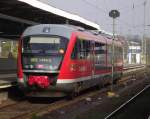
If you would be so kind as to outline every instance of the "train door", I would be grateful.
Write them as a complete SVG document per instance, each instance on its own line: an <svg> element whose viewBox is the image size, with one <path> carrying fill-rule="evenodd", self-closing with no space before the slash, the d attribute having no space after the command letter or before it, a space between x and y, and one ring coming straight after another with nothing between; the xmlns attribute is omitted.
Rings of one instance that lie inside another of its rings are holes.
<svg viewBox="0 0 150 119"><path fill-rule="evenodd" d="M94 49L94 61L95 69L94 67L95 72L95 76L96 74L97 76L103 74L105 74L107 71L107 67L106 63L107 65L106 60L106 44L97 42L95 42Z"/></svg>
<svg viewBox="0 0 150 119"><path fill-rule="evenodd" d="M94 47L94 43L91 42L91 41L84 39L81 40L80 38L80 48L78 48L82 51L79 53L83 55L82 59L83 63L82 61L82 67L86 68L85 69L84 73L83 71L84 75L85 76L89 76L90 74L91 78L92 79L94 75L94 67L95 69L94 64L94 52L93 51Z"/></svg>
<svg viewBox="0 0 150 119"><path fill-rule="evenodd" d="M74 63L76 63L78 71L77 69L76 73L77 71L79 76L80 74L80 76L90 78L88 77L92 75L93 56L93 53L92 46L90 41L85 39L77 38L77 40L71 56L74 61Z"/></svg>
<svg viewBox="0 0 150 119"><path fill-rule="evenodd" d="M95 46L95 42L93 40L91 43L91 68L92 66L91 71L91 78L94 79L95 71L95 54L94 50Z"/></svg>

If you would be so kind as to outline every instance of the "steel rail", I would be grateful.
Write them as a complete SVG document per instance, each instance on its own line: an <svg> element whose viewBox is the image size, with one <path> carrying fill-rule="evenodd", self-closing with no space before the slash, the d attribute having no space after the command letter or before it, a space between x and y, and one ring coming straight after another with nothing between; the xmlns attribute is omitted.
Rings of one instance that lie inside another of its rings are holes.
<svg viewBox="0 0 150 119"><path fill-rule="evenodd" d="M108 115L103 119L109 119L110 118L120 110L122 109L128 104L136 98L146 90L150 87L150 85L147 85L147 86L135 95L130 99L124 103L119 107Z"/></svg>

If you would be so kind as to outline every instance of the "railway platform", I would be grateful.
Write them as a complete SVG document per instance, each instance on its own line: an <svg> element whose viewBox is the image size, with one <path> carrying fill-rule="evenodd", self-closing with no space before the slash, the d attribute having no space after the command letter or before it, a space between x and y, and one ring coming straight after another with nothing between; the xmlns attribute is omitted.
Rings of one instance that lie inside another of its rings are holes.
<svg viewBox="0 0 150 119"><path fill-rule="evenodd" d="M5 74L7 73L3 74L5 73L1 74L0 75L0 89L8 88L12 86L15 82L17 77L16 73L11 73Z"/></svg>
<svg viewBox="0 0 150 119"><path fill-rule="evenodd" d="M2 104L2 102L8 99L8 97L9 93L8 95L9 90L8 92L9 88L10 88L17 83L15 83L16 81L17 76L16 73L13 71L4 71L6 72L2 71L1 70L0 77L0 104Z"/></svg>

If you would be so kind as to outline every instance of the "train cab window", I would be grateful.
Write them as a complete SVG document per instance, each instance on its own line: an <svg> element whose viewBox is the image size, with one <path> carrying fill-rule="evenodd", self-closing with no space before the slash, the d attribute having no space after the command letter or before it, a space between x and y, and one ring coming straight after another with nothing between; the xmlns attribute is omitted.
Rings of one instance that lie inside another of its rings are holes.
<svg viewBox="0 0 150 119"><path fill-rule="evenodd" d="M67 39L61 37L55 36L48 37L44 36L45 37L37 36L33 36L35 37L30 37L24 38L23 43L23 52L28 53L39 53L52 54L56 53L54 54L59 54L59 50L62 49L65 51L67 47L68 41Z"/></svg>
<svg viewBox="0 0 150 119"><path fill-rule="evenodd" d="M23 39L22 48L22 63L23 69L29 70L59 70L60 67L66 51L68 43L68 40L69 39L58 36L31 36ZM40 67L41 66L43 67Z"/></svg>
<svg viewBox="0 0 150 119"><path fill-rule="evenodd" d="M90 46L90 41L84 40L85 39L80 39L78 38L75 44L71 57L73 59L89 59L90 54L90 50L91 44Z"/></svg>

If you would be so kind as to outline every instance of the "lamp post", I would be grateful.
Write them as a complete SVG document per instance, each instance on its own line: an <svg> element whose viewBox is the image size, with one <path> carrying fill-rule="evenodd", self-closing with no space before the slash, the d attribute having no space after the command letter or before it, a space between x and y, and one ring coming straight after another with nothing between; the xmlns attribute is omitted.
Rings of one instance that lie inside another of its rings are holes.
<svg viewBox="0 0 150 119"><path fill-rule="evenodd" d="M114 48L116 47L114 47L115 33L115 19L120 16L120 12L117 10L111 10L109 13L109 17L112 17L113 19L113 34L112 47L112 70L111 83L111 92L113 92L113 88L114 76Z"/></svg>
<svg viewBox="0 0 150 119"><path fill-rule="evenodd" d="M143 6L144 4L144 17L143 22L144 20L143 26L144 30L143 35L143 54L145 57L144 56L145 61L145 65L147 65L147 59L146 48L146 44L145 31L146 27L145 29L146 25L146 8L147 0L145 0Z"/></svg>
<svg viewBox="0 0 150 119"><path fill-rule="evenodd" d="M145 25L144 32L144 36L143 34L144 37L143 37L145 40L145 59L146 63L145 61L146 67L146 69L149 64L149 55L150 57L149 50L149 41L147 37L146 39L145 35L146 27L150 27L150 25Z"/></svg>

